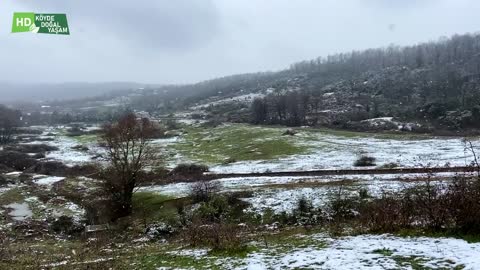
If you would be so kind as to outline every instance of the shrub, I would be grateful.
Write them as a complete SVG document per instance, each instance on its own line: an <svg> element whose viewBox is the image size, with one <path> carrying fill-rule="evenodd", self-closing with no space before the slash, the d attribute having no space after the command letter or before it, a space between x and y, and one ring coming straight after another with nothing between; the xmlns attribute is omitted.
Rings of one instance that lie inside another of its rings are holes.
<svg viewBox="0 0 480 270"><path fill-rule="evenodd" d="M48 161L46 162L42 162L35 165L26 170L27 173L33 173L47 175L55 175L59 176L61 175L65 175L65 172L70 168L61 162L53 161Z"/></svg>
<svg viewBox="0 0 480 270"><path fill-rule="evenodd" d="M354 166L359 167L373 166L377 165L375 163L376 159L374 157L366 156L362 156L356 160L354 164Z"/></svg>
<svg viewBox="0 0 480 270"><path fill-rule="evenodd" d="M364 188L361 188L359 191L359 195L360 199L366 199L371 197L369 193L368 189Z"/></svg>
<svg viewBox="0 0 480 270"><path fill-rule="evenodd" d="M190 195L195 202L206 202L210 200L219 192L220 188L220 186L218 182L205 180L206 181L200 181L195 183L191 185Z"/></svg>
<svg viewBox="0 0 480 270"><path fill-rule="evenodd" d="M73 150L85 152L90 150L89 149L87 146L81 145L77 145L70 148Z"/></svg>
<svg viewBox="0 0 480 270"><path fill-rule="evenodd" d="M178 164L170 173L171 176L194 177L198 177L204 175L202 174L209 171L209 170L208 166L204 165L190 164Z"/></svg>
<svg viewBox="0 0 480 270"><path fill-rule="evenodd" d="M171 226L165 223L155 223L157 224L152 224L148 226L145 230L145 233L150 240L161 240L171 236L174 232L175 234L175 229Z"/></svg>
<svg viewBox="0 0 480 270"><path fill-rule="evenodd" d="M312 211L313 207L313 203L309 200L308 200L304 197L303 197L299 199L297 203L297 211L301 213L308 213Z"/></svg>
<svg viewBox="0 0 480 270"><path fill-rule="evenodd" d="M411 211L403 211L406 209L403 201L398 198L384 195L380 198L372 200L371 202L367 203L360 213L360 222L372 232L396 232L403 228L404 229L410 228L413 218Z"/></svg>
<svg viewBox="0 0 480 270"><path fill-rule="evenodd" d="M344 191L341 187L332 197L330 197L325 206L326 215L330 221L336 222L343 223L351 220L357 217L360 209L363 203L359 196L352 195Z"/></svg>
<svg viewBox="0 0 480 270"><path fill-rule="evenodd" d="M282 132L282 136L287 136L285 135L292 136L296 135L296 131L292 129L287 129L283 134Z"/></svg>
<svg viewBox="0 0 480 270"><path fill-rule="evenodd" d="M6 178L4 177L6 176L0 175L0 187L4 186L10 183L10 181Z"/></svg>
<svg viewBox="0 0 480 270"><path fill-rule="evenodd" d="M61 233L66 234L68 235L81 233L83 231L84 227L75 223L72 218L73 217L65 216L61 216L52 222L50 226L53 231L57 233Z"/></svg>
<svg viewBox="0 0 480 270"><path fill-rule="evenodd" d="M67 129L67 133L66 136L75 137L81 136L86 134L88 134L79 127L77 126L74 127L70 127L72 128Z"/></svg>
<svg viewBox="0 0 480 270"><path fill-rule="evenodd" d="M196 247L207 247L211 248L215 251L236 251L245 248L245 238L241 234L241 228L236 225L217 223L194 223L186 229L185 236L191 246Z"/></svg>
<svg viewBox="0 0 480 270"><path fill-rule="evenodd" d="M446 195L449 205L451 217L457 228L460 232L469 234L474 233L480 233L480 179L476 179L474 180L463 177L457 177L450 186Z"/></svg>
<svg viewBox="0 0 480 270"><path fill-rule="evenodd" d="M11 151L0 151L0 164L18 171L23 171L37 164L38 162L37 160L24 153L17 152Z"/></svg>
<svg viewBox="0 0 480 270"><path fill-rule="evenodd" d="M474 179L467 177L458 177L448 184L440 182L433 183L429 178L422 184L399 192L388 194L383 194L382 198L377 198L363 203L358 209L360 222L371 231L378 232L397 232L402 230L415 228L437 232L447 231L468 234L475 234L480 233L480 179Z"/></svg>
<svg viewBox="0 0 480 270"><path fill-rule="evenodd" d="M12 151L24 153L43 153L53 151L57 151L58 149L57 147L51 146L44 144L19 144L17 145L5 146L4 149L6 151Z"/></svg>
<svg viewBox="0 0 480 270"><path fill-rule="evenodd" d="M309 200L303 197L298 200L296 209L294 209L292 218L290 218L290 222L294 222L301 225L314 225L320 223L323 219L323 213L321 209L315 209L311 200Z"/></svg>
<svg viewBox="0 0 480 270"><path fill-rule="evenodd" d="M201 203L199 207L195 211L193 215L193 219L197 219L210 222L220 222L224 220L228 219L229 215L231 211L231 208L226 197L220 195L216 195L211 197L208 201Z"/></svg>
<svg viewBox="0 0 480 270"><path fill-rule="evenodd" d="M0 174L8 173L14 171L13 169L3 164L0 164Z"/></svg>

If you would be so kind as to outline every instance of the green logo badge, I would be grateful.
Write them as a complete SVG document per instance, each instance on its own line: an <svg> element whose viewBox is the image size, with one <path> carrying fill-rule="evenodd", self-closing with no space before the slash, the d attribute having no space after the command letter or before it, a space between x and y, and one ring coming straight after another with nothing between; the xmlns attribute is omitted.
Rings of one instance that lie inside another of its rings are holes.
<svg viewBox="0 0 480 270"><path fill-rule="evenodd" d="M39 33L48 34L55 34L68 35L70 34L67 19L66 14L39 14L23 12L15 12L13 16L12 33L27 32Z"/></svg>

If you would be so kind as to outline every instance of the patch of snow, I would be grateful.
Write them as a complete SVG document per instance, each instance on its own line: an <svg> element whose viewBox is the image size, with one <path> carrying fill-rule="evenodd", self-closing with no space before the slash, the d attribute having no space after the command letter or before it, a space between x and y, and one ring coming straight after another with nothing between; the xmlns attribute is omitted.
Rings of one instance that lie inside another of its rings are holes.
<svg viewBox="0 0 480 270"><path fill-rule="evenodd" d="M373 122L380 121L391 122L393 121L393 117L381 117L379 118L373 118L364 120L361 122Z"/></svg>
<svg viewBox="0 0 480 270"><path fill-rule="evenodd" d="M4 175L8 176L18 176L22 174L22 172L14 171L16 172L11 172Z"/></svg>
<svg viewBox="0 0 480 270"><path fill-rule="evenodd" d="M46 158L51 159L57 160L61 161L67 165L70 166L76 165L93 161L93 157L99 154L104 153L104 150L99 147L97 147L93 144L88 146L90 150L88 151L78 151L71 148L80 144L77 141L71 138L64 136L59 136L53 141L45 142L49 145L54 146L59 148L59 150L50 152L46 154Z"/></svg>
<svg viewBox="0 0 480 270"><path fill-rule="evenodd" d="M150 141L151 144L155 144L166 145L175 143L181 140L180 139L178 136L173 136L175 137L165 138L157 139Z"/></svg>
<svg viewBox="0 0 480 270"><path fill-rule="evenodd" d="M56 177L53 176L49 177L41 178L35 181L36 184L41 185L51 185L57 182L61 181L65 179L65 177Z"/></svg>
<svg viewBox="0 0 480 270"><path fill-rule="evenodd" d="M426 262L416 261L422 265L434 268L454 268L458 266L463 266L467 269L477 269L480 264L480 244L470 244L463 240L447 238L442 238L436 239L423 237L417 238L402 238L386 235L362 235L335 239L327 238L323 236L316 236L317 240L329 242L328 248L319 248L311 247L299 249L279 257L278 262L274 267L275 269L284 268L305 268L318 266L322 269L387 269L410 269L410 267L406 267L399 264L394 260L393 256L408 257L419 257L426 260ZM390 256L378 253L382 249L388 250L392 255Z"/></svg>
<svg viewBox="0 0 480 270"><path fill-rule="evenodd" d="M251 93L249 94L248 94L222 99L191 107L190 109L195 110L203 109L209 107L209 106L213 106L231 103L233 102L237 103L240 102L247 103L251 103L256 98L261 98L265 96L264 94L258 93Z"/></svg>
<svg viewBox="0 0 480 270"><path fill-rule="evenodd" d="M423 173L413 174L358 175L319 176L315 177L243 177L212 180L220 185L222 192L251 191L254 196L242 199L251 204L249 211L261 213L267 209L270 209L277 213L284 212L291 212L296 206L298 201L301 197L311 200L314 206L318 207L324 204L333 195L337 193L340 186L345 185L345 181L349 181L350 185L346 185L343 190L348 194L358 194L358 190L362 189L366 189L371 196L380 196L386 192L395 192L419 184L419 182L407 180L426 178L430 178L430 180L440 184L442 180L458 175L456 173L443 173L427 174ZM139 191L150 192L154 192L177 198L185 197L189 195L192 187L195 183L173 183L168 185L150 186L142 187Z"/></svg>
<svg viewBox="0 0 480 270"><path fill-rule="evenodd" d="M5 206L8 208L12 209L9 213L13 220L20 221L22 221L33 216L33 213L29 207L30 206L26 203L13 203Z"/></svg>

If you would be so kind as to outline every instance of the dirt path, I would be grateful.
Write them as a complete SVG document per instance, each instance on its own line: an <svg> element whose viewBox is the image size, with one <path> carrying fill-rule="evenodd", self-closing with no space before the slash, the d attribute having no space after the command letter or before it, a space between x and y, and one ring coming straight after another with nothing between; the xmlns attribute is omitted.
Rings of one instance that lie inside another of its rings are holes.
<svg viewBox="0 0 480 270"><path fill-rule="evenodd" d="M472 172L479 171L479 168L468 166L463 166L459 167L448 167L418 168L404 168L382 169L356 169L334 170L324 170L302 171L269 172L261 173L218 174L212 175L212 179L245 177L284 177L307 176L319 176L342 175L359 175L404 174L413 174L420 173L424 174L433 173L446 173L444 172L459 173Z"/></svg>

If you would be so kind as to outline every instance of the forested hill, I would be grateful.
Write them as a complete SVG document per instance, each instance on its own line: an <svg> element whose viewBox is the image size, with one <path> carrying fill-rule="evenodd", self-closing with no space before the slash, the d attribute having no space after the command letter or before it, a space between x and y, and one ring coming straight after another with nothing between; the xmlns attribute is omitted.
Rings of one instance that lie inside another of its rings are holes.
<svg viewBox="0 0 480 270"><path fill-rule="evenodd" d="M358 122L366 119L384 117L394 117L403 121L412 121L423 122L452 129L475 127L480 123L480 34L465 34L426 43L404 47L395 46L336 54L293 64L283 71L237 75L220 78L190 85L166 86L135 93L129 97L129 103L132 108L146 111L152 114L163 114L183 110L198 111L199 105L206 104L202 110L206 117L217 118L222 121L248 121L265 124L310 125L332 125L341 126L351 122ZM225 106L225 101L232 100L230 106Z"/></svg>
<svg viewBox="0 0 480 270"><path fill-rule="evenodd" d="M246 121L248 117L256 123L299 125L324 123L340 125L347 122L379 117L395 117L406 120L415 120L429 122L453 129L474 126L480 122L480 34L466 34L406 47L392 46L383 48L337 54L296 63L286 70L275 72L237 75L203 82L198 84L172 87L166 87L160 96L158 93L136 98L133 104L151 112L176 109L183 109L196 104L255 93L265 96L262 100L257 100L247 117L245 106L231 106L221 109L210 108L217 117L222 114L229 120L236 114L233 120ZM240 110L244 113L241 117L236 110Z"/></svg>

